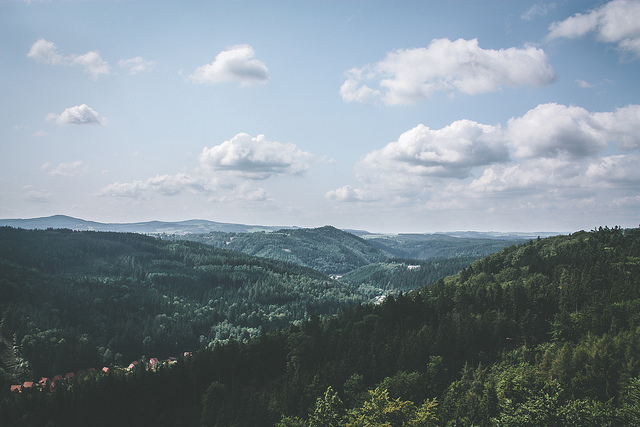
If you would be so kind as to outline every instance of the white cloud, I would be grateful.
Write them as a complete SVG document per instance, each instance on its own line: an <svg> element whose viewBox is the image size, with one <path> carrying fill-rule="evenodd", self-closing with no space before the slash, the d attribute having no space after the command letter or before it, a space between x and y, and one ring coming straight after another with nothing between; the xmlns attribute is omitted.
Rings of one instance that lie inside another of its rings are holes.
<svg viewBox="0 0 640 427"><path fill-rule="evenodd" d="M605 147L608 141L609 133L604 129L602 121L598 120L597 116L580 107L550 103L539 105L521 117L509 120L507 124L510 143L515 150L514 156L523 158L568 156L581 157L593 155Z"/></svg>
<svg viewBox="0 0 640 427"><path fill-rule="evenodd" d="M57 52L57 47L53 42L43 39L39 39L32 45L28 54L27 53L27 57L32 58L36 60L47 64L56 65L62 63L65 58Z"/></svg>
<svg viewBox="0 0 640 427"><path fill-rule="evenodd" d="M244 182L239 185L228 188L228 192L224 195L212 196L207 201L214 202L264 202L270 200L265 189L263 188L256 188L248 182Z"/></svg>
<svg viewBox="0 0 640 427"><path fill-rule="evenodd" d="M205 193L214 191L217 187L217 180L214 178L210 178L202 176L195 176L183 173L172 175L157 175L144 181L138 180L128 183L112 183L100 190L97 194L101 196L126 197L140 199L145 199L149 198L151 194L156 193L167 196L173 196L186 193Z"/></svg>
<svg viewBox="0 0 640 427"><path fill-rule="evenodd" d="M400 135L398 141L390 143L381 149L368 154L359 162L359 168L376 173L395 173L424 176L464 178L468 176L472 167L507 161L509 157L500 126L481 125L471 120L459 120L439 130L433 130L424 125L420 125Z"/></svg>
<svg viewBox="0 0 640 427"><path fill-rule="evenodd" d="M197 68L189 78L198 83L210 83L233 82L239 83L242 86L248 86L265 83L268 79L268 69L264 63L257 59L253 59L254 55L254 51L252 47L248 45L236 45L217 54L213 62Z"/></svg>
<svg viewBox="0 0 640 427"><path fill-rule="evenodd" d="M82 66L87 73L91 74L94 79L96 79L101 75L108 75L110 68L107 62L102 59L98 51L90 51L86 53L81 55L72 55L69 57L73 65L78 65Z"/></svg>
<svg viewBox="0 0 640 427"><path fill-rule="evenodd" d="M403 49L388 53L385 59L375 64L349 70L347 74L347 79L340 89L340 94L345 101L366 103L374 101L379 98L388 105L414 104L428 98L436 91L458 92L471 95L497 91L505 86L518 87L525 85L541 86L552 83L555 79L555 75L543 50L532 46L496 50L479 48L477 39L452 41L448 39L434 39L427 48Z"/></svg>
<svg viewBox="0 0 640 427"><path fill-rule="evenodd" d="M156 63L152 61L148 61L141 57L138 56L133 58L127 59L120 59L118 63L120 67L129 69L129 74L136 74L142 72L149 71L154 68Z"/></svg>
<svg viewBox="0 0 640 427"><path fill-rule="evenodd" d="M210 169L215 171L228 172L244 177L254 179L265 179L275 175L300 175L306 172L315 158L313 154L298 149L294 144L271 141L266 140L264 134L253 137L245 133L239 133L231 139L213 147L205 147L200 155L200 164L205 169Z"/></svg>
<svg viewBox="0 0 640 427"><path fill-rule="evenodd" d="M531 211L537 209L587 209L595 213L602 206L618 203L635 204L640 186L640 153L640 105L630 105L611 112L590 112L580 107L555 104L541 104L520 117L513 118L504 125L485 125L467 120L459 120L439 130L420 125L402 134L399 139L365 155L355 168L358 184L342 186L325 194L326 199L337 202L371 202L373 209L402 206L420 210L425 213L481 211L497 213ZM631 153L609 155L617 147Z"/></svg>
<svg viewBox="0 0 640 427"><path fill-rule="evenodd" d="M584 80L578 79L576 81L577 85L581 88L592 88L593 86L592 84Z"/></svg>
<svg viewBox="0 0 640 427"><path fill-rule="evenodd" d="M349 185L346 185L342 187L335 190L331 190L326 193L324 197L330 200L344 202L352 202L356 201L363 202L373 201L377 199L377 198L372 192L367 189L359 188L355 188Z"/></svg>
<svg viewBox="0 0 640 427"><path fill-rule="evenodd" d="M530 21L537 17L546 15L551 9L555 9L556 5L555 3L542 3L540 4L536 4L531 7L522 15L521 14L521 19L528 21Z"/></svg>
<svg viewBox="0 0 640 427"><path fill-rule="evenodd" d="M104 117L100 117L97 112L85 104L67 108L59 115L54 113L50 113L46 116L48 121L52 121L60 125L67 125L71 124L78 125L95 125L104 126L108 124L108 119Z"/></svg>
<svg viewBox="0 0 640 427"><path fill-rule="evenodd" d="M80 55L73 54L65 56L58 53L56 45L52 42L45 39L38 39L31 47L27 56L41 62L52 65L57 65L80 66L95 79L102 75L108 75L110 72L110 68L107 62L103 60L98 51L90 51L84 54Z"/></svg>
<svg viewBox="0 0 640 427"><path fill-rule="evenodd" d="M640 58L640 1L634 0L615 0L585 14L578 13L560 22L555 22L550 25L548 39L562 38L576 38L584 36L591 32L595 32L598 39L606 43L617 43L620 50Z"/></svg>
<svg viewBox="0 0 640 427"><path fill-rule="evenodd" d="M624 150L633 150L640 149L640 105L634 104L622 108L618 108L615 112L607 112L595 113L594 116L600 121L607 132L610 139L616 142Z"/></svg>
<svg viewBox="0 0 640 427"><path fill-rule="evenodd" d="M78 176L82 175L87 172L87 166L80 161L76 161L68 163L61 163L55 167L51 167L51 164L48 162L42 165L42 169L46 171L49 175L68 176Z"/></svg>
<svg viewBox="0 0 640 427"><path fill-rule="evenodd" d="M617 155L604 157L597 162L590 164L587 169L585 175L594 185L615 186L625 185L637 189L640 187L640 168L637 167L640 163L640 156L635 155Z"/></svg>

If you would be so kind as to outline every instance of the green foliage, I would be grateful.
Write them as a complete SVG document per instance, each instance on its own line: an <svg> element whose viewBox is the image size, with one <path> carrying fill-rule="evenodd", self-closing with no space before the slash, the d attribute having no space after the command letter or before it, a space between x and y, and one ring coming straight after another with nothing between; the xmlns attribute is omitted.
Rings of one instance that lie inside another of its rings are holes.
<svg viewBox="0 0 640 427"><path fill-rule="evenodd" d="M370 398L363 403L362 407L354 409L350 412L347 420L344 426L351 427L370 427L377 426L390 427L431 426L436 425L437 419L435 415L436 400L426 402L418 408L410 401L403 401L399 398L393 400L389 398L387 390L379 388L369 391Z"/></svg>
<svg viewBox="0 0 640 427"><path fill-rule="evenodd" d="M182 236L171 236L171 238L196 241L217 247L229 249L260 257L293 263L304 266L310 267L328 274L342 274L362 266L387 259L391 254L350 233L342 231L330 226L313 229L284 229L276 232L236 233L224 233L214 232L203 235L190 234Z"/></svg>
<svg viewBox="0 0 640 427"><path fill-rule="evenodd" d="M312 316L285 329L274 329L245 340L222 340L161 372L77 380L62 391L0 400L5 425L41 425L45 419L63 425L108 425L149 423L157 425L267 425L296 426L338 421L342 425L612 425L637 425L640 412L640 317L640 229L603 229L529 242L507 248L475 262L459 272L413 292L391 296L379 304L358 304L325 318ZM222 252L191 243L188 250L172 261L174 267L189 278L192 271L204 271L215 266L220 288L239 290L266 271L286 283L288 275L275 272L280 264L252 259L248 265L233 262ZM7 262L3 285L17 302L32 285L41 292L52 291L40 285L42 277L60 281L50 287L57 288L68 279L26 267L16 270ZM69 345L74 335L64 335L66 314L50 310L46 311L51 326L19 335L25 346L48 344L52 353ZM3 310L2 330L31 330L35 322L13 303ZM116 299L123 299L117 292L133 292L139 282L129 279L104 283ZM199 263L194 253L225 259L225 263ZM128 271L144 283L148 271L134 264ZM295 279L321 285L323 280L300 273ZM163 315L161 300L142 309ZM85 292L76 281L64 298ZM154 346L158 335L144 333L138 339L152 338L148 345ZM229 316L242 316L241 301L237 305ZM94 306L99 307L112 297L105 293ZM153 281L155 291L162 295L164 284ZM190 292L200 288L197 279L188 286ZM154 399L148 399L147 390L155 390ZM84 286L99 283L90 277ZM107 344L101 357L110 357ZM64 262L51 267L64 270ZM178 248L185 243L166 243ZM153 265L153 255L144 262ZM118 407L117 412L104 409Z"/></svg>
<svg viewBox="0 0 640 427"><path fill-rule="evenodd" d="M24 378L53 375L92 367L109 366L118 362L136 360L143 355L161 357L176 355L234 337L242 341L270 330L284 327L315 314L328 314L369 299L347 285L331 281L319 272L292 264L261 259L235 252L189 242L166 241L135 234L80 232L65 230L23 230L1 227L0 232L0 302L1 334L6 337L14 336L24 358L30 362L31 374L23 373Z"/></svg>

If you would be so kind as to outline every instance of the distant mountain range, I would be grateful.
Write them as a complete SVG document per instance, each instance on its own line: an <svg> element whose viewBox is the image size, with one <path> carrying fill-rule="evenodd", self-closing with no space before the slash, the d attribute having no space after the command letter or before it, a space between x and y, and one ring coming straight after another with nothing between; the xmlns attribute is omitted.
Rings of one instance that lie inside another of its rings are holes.
<svg viewBox="0 0 640 427"><path fill-rule="evenodd" d="M55 216L27 219L0 219L0 226L8 226L25 229L44 229L51 228L58 229L62 228L80 231L100 231L131 232L145 234L206 234L212 232L223 232L246 233L261 231L266 232L299 227L245 225L241 224L223 223L205 220L188 220L175 222L153 221L133 223L103 223L75 218L63 215L53 215Z"/></svg>
<svg viewBox="0 0 640 427"><path fill-rule="evenodd" d="M174 234L178 235L195 234L207 234L213 232L238 233L269 232L285 229L298 229L302 227L292 226L271 226L224 223L197 219L173 222L153 221L130 223L104 223L79 219L64 215L52 215L54 216L25 219L0 219L0 226L10 226L15 228L32 229L63 228L80 231L100 231L131 232L145 234ZM443 232L435 234L397 234L405 241L411 240L440 239L444 236L460 238L497 239L534 239L538 237L547 237L562 234L557 232L491 232L458 231L454 232ZM395 234L378 234L363 230L344 229L347 232L368 239L377 239L392 238Z"/></svg>

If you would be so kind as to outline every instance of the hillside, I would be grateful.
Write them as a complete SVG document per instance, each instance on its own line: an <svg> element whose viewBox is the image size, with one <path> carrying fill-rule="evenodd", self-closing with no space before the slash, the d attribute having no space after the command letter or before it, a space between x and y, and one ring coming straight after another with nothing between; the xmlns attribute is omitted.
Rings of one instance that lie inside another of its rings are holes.
<svg viewBox="0 0 640 427"><path fill-rule="evenodd" d="M392 258L431 260L450 258L479 258L497 251L505 247L522 242L524 238L481 237L465 238L436 234L418 234L376 235L365 233L360 236L328 226L312 229L284 229L276 232L242 233L226 233L214 232L206 234L191 234L179 236L164 236L162 237L196 241L221 248L226 248L261 257L291 262L316 269L328 274L345 274L356 269Z"/></svg>
<svg viewBox="0 0 640 427"><path fill-rule="evenodd" d="M402 259L397 258L382 262L372 264L350 271L338 279L342 282L360 286L366 286L394 292L400 291L405 292L415 290L422 287L426 284L430 284L442 278L456 273L472 264L479 257L452 257L454 258L432 260Z"/></svg>
<svg viewBox="0 0 640 427"><path fill-rule="evenodd" d="M23 230L0 226L0 333L20 347L23 359L29 360L30 374L48 376L61 372L128 362L144 355L165 357L196 349L231 336L242 340L317 314L335 313L341 308L371 299L350 286L333 281L317 271L293 264L253 257L240 253L186 241L166 241L137 234L94 232L73 232L69 230Z"/></svg>
<svg viewBox="0 0 640 427"><path fill-rule="evenodd" d="M464 233L463 236L473 235L473 237L462 237L444 234L410 234L388 235L377 235L363 236L368 242L398 258L429 259L440 259L462 257L472 257L479 258L496 252L505 247L520 243L531 238L530 236L520 237L512 235L501 237L494 237L486 233Z"/></svg>
<svg viewBox="0 0 640 427"><path fill-rule="evenodd" d="M184 235L176 238L187 240L192 240L221 248L225 248L256 256L294 263L313 268L328 274L342 274L362 266L385 260L390 257L390 253L373 245L361 238L330 226L311 229L286 229L268 233L211 233L203 235Z"/></svg>
<svg viewBox="0 0 640 427"><path fill-rule="evenodd" d="M480 260L456 274L418 291L393 297L378 305L358 305L323 321L316 317L287 329L272 332L243 344L233 340L198 353L161 372L88 377L70 382L63 393L35 393L2 401L6 425L40 425L46 420L63 425L195 425L360 426L502 425L515 426L560 425L603 426L638 425L640 418L640 229L604 229L533 241L508 248ZM153 400L146 394L153 389Z"/></svg>

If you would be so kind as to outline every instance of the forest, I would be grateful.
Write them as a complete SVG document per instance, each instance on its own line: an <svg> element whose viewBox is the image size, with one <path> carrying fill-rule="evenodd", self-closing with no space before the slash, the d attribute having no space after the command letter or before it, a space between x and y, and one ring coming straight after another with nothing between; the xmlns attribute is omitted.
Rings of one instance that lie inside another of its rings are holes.
<svg viewBox="0 0 640 427"><path fill-rule="evenodd" d="M100 232L75 232L63 229L29 230L0 227L0 351L0 380L3 385L84 369L126 364L144 356L166 358L233 338L241 342L271 330L288 327L292 322L306 320L312 315L327 316L347 307L368 302L412 285L414 290L432 276L439 278L457 272L459 263L469 266L471 259L458 260L448 269L430 265L413 273L411 283L381 284L367 277L347 282L338 282L315 270L295 264L255 257L188 241L176 241L130 233ZM324 255L346 250L336 245L318 252L316 259L321 263ZM333 229L343 238L347 233ZM20 351L8 351L16 346Z"/></svg>
<svg viewBox="0 0 640 427"><path fill-rule="evenodd" d="M194 241L270 259L292 262L301 265L310 267L328 274L345 274L355 269L392 258L430 260L453 259L469 257L474 260L497 251L507 246L522 242L520 238L489 238L485 237L465 238L455 237L439 234L417 234L377 235L361 232L360 236L329 226L311 229L283 229L271 232L212 232L204 234L163 235L164 238Z"/></svg>
<svg viewBox="0 0 640 427"><path fill-rule="evenodd" d="M221 339L168 367L152 372L144 369L129 373L91 374L69 380L53 392L32 390L13 396L3 386L0 410L3 425L35 425L282 426L391 426L552 425L599 426L640 425L640 230L614 227L540 239L508 247L476 261L452 275L422 284L418 289L391 295L379 304L356 302L325 316L312 315L285 327L264 328L255 337ZM17 301L45 276L51 288L76 281L79 274L109 270L108 257L128 256L105 248L101 256L92 256L85 246L49 262L20 247L24 237L2 246L3 295L9 295L8 301ZM3 336L21 325L30 328L32 312L13 317L19 304L3 300ZM134 239L138 245L167 250L176 244L131 236L110 236L111 241ZM326 277L297 266L299 274L319 286ZM83 257L75 269L54 276L53 270L64 271L65 257ZM281 265L250 258L245 259L276 274ZM213 257L218 249L191 244L194 252ZM118 265L140 275L150 273L135 262ZM33 245L45 248L53 242L34 237ZM83 316L76 319L78 325L90 321ZM143 282L159 289L163 283ZM190 255L194 267L201 265ZM66 290L69 299L75 288ZM342 282L330 281L333 288ZM52 311L48 320L57 319ZM62 323L63 312L56 314Z"/></svg>

